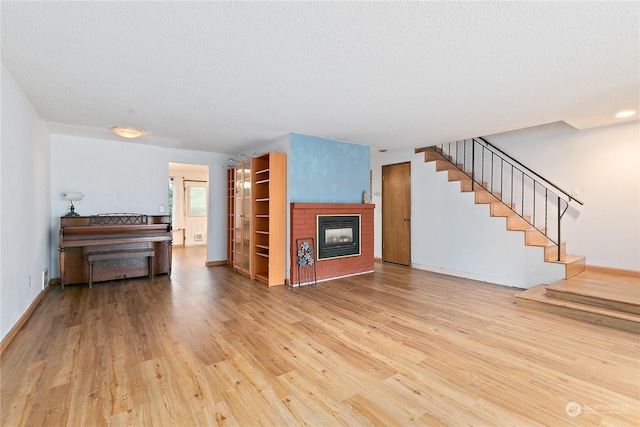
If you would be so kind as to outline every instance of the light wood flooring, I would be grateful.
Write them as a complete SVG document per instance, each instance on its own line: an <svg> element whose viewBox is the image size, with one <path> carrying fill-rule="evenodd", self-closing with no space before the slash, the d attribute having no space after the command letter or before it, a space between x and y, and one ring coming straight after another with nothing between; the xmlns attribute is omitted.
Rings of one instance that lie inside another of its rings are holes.
<svg viewBox="0 0 640 427"><path fill-rule="evenodd" d="M534 426L593 425L638 426L640 422L640 341L637 335L515 306L516 289L391 265L376 264L374 273L298 288L268 287L232 272L228 267L205 267L203 249L174 248L174 275L93 284L68 286L63 290L51 289L1 357L1 426L201 425L278 426L412 426L423 425Z"/></svg>

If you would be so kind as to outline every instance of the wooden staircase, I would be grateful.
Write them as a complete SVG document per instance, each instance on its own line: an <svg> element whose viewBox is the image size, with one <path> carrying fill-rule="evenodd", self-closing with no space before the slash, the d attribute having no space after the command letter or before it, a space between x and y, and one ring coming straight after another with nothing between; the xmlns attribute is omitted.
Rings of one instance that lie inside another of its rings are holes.
<svg viewBox="0 0 640 427"><path fill-rule="evenodd" d="M529 224L530 217L522 217L513 211L513 207L501 202L501 193L491 193L482 187L487 187L486 183L472 185L472 176L462 170L463 166L451 163L451 157L443 154L433 148L417 149L417 153L422 150L425 154L425 162L435 162L436 171L447 171L449 182L459 181L462 192L475 192L475 204L490 204L490 216L495 217L505 217L507 230L523 232L525 245L541 247L544 251L544 258L545 262L561 264L565 266L565 280L585 271L585 257L566 254L566 242L560 242L560 260L558 260L558 247L540 231Z"/></svg>
<svg viewBox="0 0 640 427"><path fill-rule="evenodd" d="M550 286L540 285L522 292L516 295L516 303L519 307L538 310L578 320L615 328L640 335L640 280L636 277L588 271L578 276L560 281Z"/></svg>

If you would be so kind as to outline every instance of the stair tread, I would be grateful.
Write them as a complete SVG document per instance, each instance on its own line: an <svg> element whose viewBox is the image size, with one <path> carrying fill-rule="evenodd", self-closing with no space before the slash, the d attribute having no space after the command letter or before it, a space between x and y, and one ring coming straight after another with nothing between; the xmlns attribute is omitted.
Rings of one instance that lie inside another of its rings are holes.
<svg viewBox="0 0 640 427"><path fill-rule="evenodd" d="M543 246L557 246L555 243L551 242L549 238L542 233L540 232L536 234L535 234L527 239L531 242L537 242L541 244ZM528 230L531 231L533 230Z"/></svg>
<svg viewBox="0 0 640 427"><path fill-rule="evenodd" d="M559 261L555 259L546 260L547 262L566 265L569 264L582 261L586 259L584 256L574 255L562 255L562 259Z"/></svg>
<svg viewBox="0 0 640 427"><path fill-rule="evenodd" d="M640 323L640 315L591 305L587 304L550 297L546 295L547 285L540 285L515 295L516 298L539 302L559 307L567 308L586 312L625 320Z"/></svg>
<svg viewBox="0 0 640 427"><path fill-rule="evenodd" d="M502 202L498 200L499 201L497 201L493 203L492 204L500 206L504 206L512 210L516 207L515 206L514 204L510 204ZM510 216L514 216L512 215L507 215Z"/></svg>
<svg viewBox="0 0 640 427"><path fill-rule="evenodd" d="M529 246L535 246L547 248L553 248L557 247L557 244L553 242L547 237L543 235L541 237L527 238L526 245ZM565 242L561 242L561 246L566 244Z"/></svg>

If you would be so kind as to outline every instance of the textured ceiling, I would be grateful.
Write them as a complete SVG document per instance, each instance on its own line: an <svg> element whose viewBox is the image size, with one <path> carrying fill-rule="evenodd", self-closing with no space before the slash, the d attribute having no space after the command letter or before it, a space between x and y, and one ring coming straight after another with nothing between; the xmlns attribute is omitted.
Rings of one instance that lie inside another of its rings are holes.
<svg viewBox="0 0 640 427"><path fill-rule="evenodd" d="M107 137L109 126L120 125L142 128L149 132L136 142L233 154L291 131L360 143L380 149L412 148L474 136L485 135L563 120L579 129L615 123L614 113L626 109L638 110L640 85L639 2L136 2L23 2L1 1L2 61L54 133Z"/></svg>

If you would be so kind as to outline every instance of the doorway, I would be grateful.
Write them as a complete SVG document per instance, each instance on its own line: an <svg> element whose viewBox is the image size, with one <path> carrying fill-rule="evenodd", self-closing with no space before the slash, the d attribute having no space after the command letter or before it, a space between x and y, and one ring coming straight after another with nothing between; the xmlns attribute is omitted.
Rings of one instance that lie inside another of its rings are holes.
<svg viewBox="0 0 640 427"><path fill-rule="evenodd" d="M185 220L184 247L194 246L205 246L207 243L207 238L208 186L206 181L184 180L185 208L184 214Z"/></svg>
<svg viewBox="0 0 640 427"><path fill-rule="evenodd" d="M396 164L382 166L382 261L409 266L411 265L411 162L405 162Z"/></svg>
<svg viewBox="0 0 640 427"><path fill-rule="evenodd" d="M209 169L207 165L200 165L169 162L169 190L170 210L173 232L173 245L186 247L207 246L208 237L207 228L209 207L208 202L208 181Z"/></svg>

